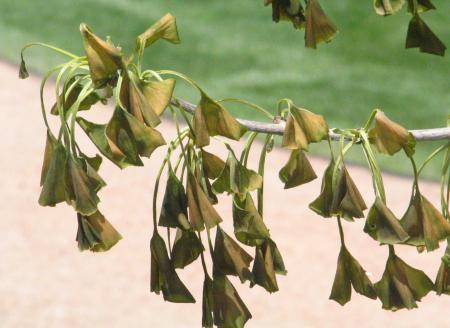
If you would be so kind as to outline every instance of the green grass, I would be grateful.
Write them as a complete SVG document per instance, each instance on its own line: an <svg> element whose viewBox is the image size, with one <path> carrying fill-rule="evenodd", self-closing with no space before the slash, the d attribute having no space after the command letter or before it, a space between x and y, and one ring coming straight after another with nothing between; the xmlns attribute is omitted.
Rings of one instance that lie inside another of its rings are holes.
<svg viewBox="0 0 450 328"><path fill-rule="evenodd" d="M132 49L135 37L166 12L172 12L177 18L182 44L175 46L162 42L147 50L145 64L148 68L177 70L191 76L214 98L233 97L244 98L274 111L276 102L280 98L291 98L299 105L324 115L331 126L348 127L361 126L373 108L381 108L393 119L398 121L408 128L442 127L450 110L450 64L449 55L443 58L403 49L409 17L405 10L392 17L380 17L374 14L371 0L321 0L323 7L339 28L340 32L332 43L320 46L317 51L304 48L303 32L294 30L288 23L271 23L271 9L263 6L262 1L148 0L84 0L72 1L50 0L18 1L0 0L0 56L18 63L20 46L32 41L47 42L78 53L82 51L78 25L84 20L101 36L109 35L126 50ZM450 2L445 0L434 0L438 10L423 14L423 18L446 44L450 46L450 33L448 17ZM33 71L42 73L62 58L44 50L31 50L28 54L28 65ZM410 170L409 162L396 158L382 160L384 167L392 171L409 174ZM434 144L424 143L418 147L417 155L420 160L432 151ZM428 177L437 177L440 163L436 160L426 173ZM182 86L177 93L195 102L194 95ZM240 117L257 118L251 111L242 110L233 112ZM322 152L318 146L313 151ZM357 160L361 156L352 156Z"/></svg>

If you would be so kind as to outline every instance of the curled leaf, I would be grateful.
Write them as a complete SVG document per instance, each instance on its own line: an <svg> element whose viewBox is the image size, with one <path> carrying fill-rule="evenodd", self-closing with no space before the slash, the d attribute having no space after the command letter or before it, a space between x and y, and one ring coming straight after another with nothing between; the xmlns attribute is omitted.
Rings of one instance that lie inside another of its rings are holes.
<svg viewBox="0 0 450 328"><path fill-rule="evenodd" d="M253 277L249 269L249 266L253 258L218 226L217 229L213 255L214 269L215 274L219 273L225 275L234 275L238 276L242 283L248 280L252 281Z"/></svg>
<svg viewBox="0 0 450 328"><path fill-rule="evenodd" d="M327 17L319 3L318 0L308 0L305 13L306 18L305 37L305 43L306 47L315 49L318 43L323 42L330 42L333 38L337 31L335 24Z"/></svg>
<svg viewBox="0 0 450 328"><path fill-rule="evenodd" d="M265 4L266 6L270 4L272 5L272 17L273 21L278 22L281 20L287 21L291 21L294 27L298 29L303 28L306 20L304 14L304 10L299 0L265 0Z"/></svg>
<svg viewBox="0 0 450 328"><path fill-rule="evenodd" d="M122 55L121 50L110 43L103 40L93 33L86 24L82 23L80 26L80 31L83 38L83 43L89 66L91 77L94 84L97 88L101 88L113 79L117 73L118 69L122 68Z"/></svg>
<svg viewBox="0 0 450 328"><path fill-rule="evenodd" d="M159 294L161 290L165 301L177 303L196 303L194 298L178 276L169 258L164 240L155 231L150 241L151 255L151 291Z"/></svg>
<svg viewBox="0 0 450 328"><path fill-rule="evenodd" d="M440 267L438 271L435 283L437 296L438 295L445 294L450 295L450 245L447 239L447 246L446 251L443 257L442 258Z"/></svg>
<svg viewBox="0 0 450 328"><path fill-rule="evenodd" d="M234 233L238 241L250 246L261 245L270 235L268 230L261 216L255 206L250 193L247 193L243 200L236 196L233 197L233 217Z"/></svg>
<svg viewBox="0 0 450 328"><path fill-rule="evenodd" d="M439 247L439 242L450 236L450 223L443 217L442 213L433 206L431 202L421 195L419 191L416 191L411 203L400 222L405 231L412 237L405 242L408 244L418 246L425 246L428 251L433 251Z"/></svg>
<svg viewBox="0 0 450 328"><path fill-rule="evenodd" d="M204 191L202 189L199 183L192 173L188 173L187 194L187 198L189 210L189 218L192 228L198 231L204 230L205 225L209 230L218 224L218 223L222 222L222 219L214 208Z"/></svg>
<svg viewBox="0 0 450 328"><path fill-rule="evenodd" d="M183 268L196 260L204 250L204 248L200 240L197 236L193 231L189 231L177 229L177 231L172 251L171 256L172 263L175 268Z"/></svg>
<svg viewBox="0 0 450 328"><path fill-rule="evenodd" d="M331 161L325 170L323 175L321 187L321 192L319 196L315 200L309 204L309 208L315 212L323 217L328 218L332 216L331 210L333 198L333 173L335 165L334 159Z"/></svg>
<svg viewBox="0 0 450 328"><path fill-rule="evenodd" d="M214 322L213 314L214 312L214 298L213 287L214 289L213 280L206 274L204 281L203 287L202 310L202 327L209 328L213 328Z"/></svg>
<svg viewBox="0 0 450 328"><path fill-rule="evenodd" d="M405 308L410 309L417 307L416 301L419 301L434 288L433 282L427 277L425 273L410 266L393 253L390 253L382 279L374 285L374 286L378 296L381 300L383 309L386 309L394 311Z"/></svg>
<svg viewBox="0 0 450 328"><path fill-rule="evenodd" d="M280 170L279 175L280 180L285 183L284 189L292 188L309 182L317 178L317 177L311 165L306 156L302 150L293 150L288 161L284 167Z"/></svg>
<svg viewBox="0 0 450 328"><path fill-rule="evenodd" d="M288 115L286 122L285 129L283 133L282 147L293 150L298 149L308 149L308 142L304 133L301 128L299 124L292 115Z"/></svg>
<svg viewBox="0 0 450 328"><path fill-rule="evenodd" d="M408 12L413 13L414 13L414 9L416 9L418 13L424 12L429 10L436 9L436 8L430 0L408 0Z"/></svg>
<svg viewBox="0 0 450 328"><path fill-rule="evenodd" d="M216 179L220 174L221 173L225 166L225 162L223 161L217 156L202 149L201 152L203 171L205 175L208 179Z"/></svg>
<svg viewBox="0 0 450 328"><path fill-rule="evenodd" d="M87 250L94 252L101 252L106 251L113 247L122 237L117 231L104 217L99 211L89 216L84 216L77 212L78 228L76 239L80 251Z"/></svg>
<svg viewBox="0 0 450 328"><path fill-rule="evenodd" d="M406 153L411 157L414 153L416 140L413 135L403 127L390 119L381 111L377 111L375 118L375 127L369 131L369 136L370 142L374 144L379 152L390 155L396 154L399 150L404 149Z"/></svg>
<svg viewBox="0 0 450 328"><path fill-rule="evenodd" d="M154 24L137 38L138 47L146 48L158 40L161 39L168 41L175 44L180 43L179 35L178 34L175 17L172 14L168 13L160 18L159 21Z"/></svg>
<svg viewBox="0 0 450 328"><path fill-rule="evenodd" d="M21 60L19 70L19 78L21 79L25 79L29 77L29 74L27 69L26 64L23 58L23 56L21 53Z"/></svg>
<svg viewBox="0 0 450 328"><path fill-rule="evenodd" d="M445 44L441 41L417 14L415 14L410 21L408 28L407 36L406 41L405 48L419 48L421 52L437 55L444 56L445 54L446 48Z"/></svg>
<svg viewBox="0 0 450 328"><path fill-rule="evenodd" d="M346 247L342 244L338 259L336 274L331 293L329 298L336 301L341 305L345 305L351 298L351 285L356 292L372 299L376 299L377 297L375 290L370 280L367 276L365 271L354 257L349 252Z"/></svg>
<svg viewBox="0 0 450 328"><path fill-rule="evenodd" d="M403 228L399 221L388 207L377 197L369 212L364 228L364 232L368 233L372 238L383 244L395 244L405 242L409 237L408 233Z"/></svg>
<svg viewBox="0 0 450 328"><path fill-rule="evenodd" d="M374 6L375 12L379 15L384 16L391 15L395 13L400 10L403 6L405 1L403 0L374 0ZM414 1L416 0L411 0Z"/></svg>
<svg viewBox="0 0 450 328"><path fill-rule="evenodd" d="M142 89L143 94L146 99L148 104L153 111L157 116L161 116L171 101L173 92L175 87L175 79L167 79L160 81L141 81Z"/></svg>

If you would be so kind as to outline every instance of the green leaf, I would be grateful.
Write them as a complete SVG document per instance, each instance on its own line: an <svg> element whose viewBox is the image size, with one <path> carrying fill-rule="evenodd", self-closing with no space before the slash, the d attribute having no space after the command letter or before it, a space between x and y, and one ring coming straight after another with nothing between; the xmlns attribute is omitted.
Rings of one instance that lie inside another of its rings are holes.
<svg viewBox="0 0 450 328"><path fill-rule="evenodd" d="M374 0L374 6L375 12L379 15L384 16L391 15L395 13L400 10L403 6L405 1L403 0Z"/></svg>
<svg viewBox="0 0 450 328"><path fill-rule="evenodd" d="M143 49L149 46L158 40L162 39L170 42L176 44L180 43L180 41L177 29L175 17L172 14L168 13L161 18L147 30L137 37L137 41L138 47Z"/></svg>
<svg viewBox="0 0 450 328"><path fill-rule="evenodd" d="M346 247L342 244L338 259L336 274L331 293L330 298L342 305L346 304L351 298L351 285L356 292L372 299L376 299L377 297L375 290L370 280L366 275L365 271L354 257L349 252Z"/></svg>
<svg viewBox="0 0 450 328"><path fill-rule="evenodd" d="M443 217L442 213L433 206L426 198L421 195L417 190L406 212L400 222L405 231L412 237L406 241L407 244L417 246L425 246L428 251L433 251L439 247L439 242L450 236L450 223Z"/></svg>
<svg viewBox="0 0 450 328"><path fill-rule="evenodd" d="M183 268L188 265L195 261L204 250L204 248L200 240L197 236L193 231L186 231L181 229L177 229L176 237L171 254L171 258L174 268Z"/></svg>
<svg viewBox="0 0 450 328"><path fill-rule="evenodd" d="M238 276L242 283L248 280L253 281L253 276L249 269L249 266L253 258L217 225L217 229L213 255L214 269L214 274L234 275Z"/></svg>
<svg viewBox="0 0 450 328"><path fill-rule="evenodd" d="M209 137L218 135L235 140L239 140L246 131L246 128L239 123L220 103L216 102L210 98L206 94L202 92L200 103L195 110L194 117L194 126L195 142L197 147L203 147L209 145Z"/></svg>
<svg viewBox="0 0 450 328"><path fill-rule="evenodd" d="M323 42L330 42L333 38L337 31L335 24L328 18L319 4L318 0L308 0L306 7L305 15L306 19L305 36L305 43L306 47L315 49L318 43Z"/></svg>
<svg viewBox="0 0 450 328"><path fill-rule="evenodd" d="M166 108L170 104L175 86L175 79L167 79L160 81L141 81L142 90L143 94L146 99L149 106L152 110L157 116L161 116Z"/></svg>
<svg viewBox="0 0 450 328"><path fill-rule="evenodd" d="M336 188L333 193L333 199L331 209L332 214L338 215L344 218L348 219L359 218L363 218L364 214L363 212L367 207L364 201L355 184L351 178L345 166L343 165L339 172L339 175L337 181Z"/></svg>
<svg viewBox="0 0 450 328"><path fill-rule="evenodd" d="M391 253L386 264L386 267L381 280L374 285L376 292L382 303L383 309L388 309L394 311L405 308L410 309L417 307L416 301L419 301L434 288L433 282L429 279L423 271L415 269L407 264L397 256L395 254Z"/></svg>
<svg viewBox="0 0 450 328"><path fill-rule="evenodd" d="M233 217L234 233L237 239L244 244L251 246L261 245L264 241L266 239L270 237L269 232L261 216L255 206L250 193L247 193L242 201L238 196L233 196Z"/></svg>
<svg viewBox="0 0 450 328"><path fill-rule="evenodd" d="M189 211L189 218L192 228L198 231L204 230L205 225L209 230L219 223L223 221L212 205L210 201L193 174L189 172L188 175L187 191L187 196Z"/></svg>
<svg viewBox="0 0 450 328"><path fill-rule="evenodd" d="M86 24L82 23L80 26L80 31L83 38L84 49L87 57L90 72L93 83L98 89L104 86L116 76L117 70L123 66L121 50L110 43L103 40L93 33Z"/></svg>
<svg viewBox="0 0 450 328"><path fill-rule="evenodd" d="M284 189L292 188L309 182L317 178L317 177L311 165L306 156L302 150L292 150L290 157L288 161L284 167L280 170L279 175L280 180L285 183Z"/></svg>
<svg viewBox="0 0 450 328"><path fill-rule="evenodd" d="M221 173L225 166L225 162L223 161L217 156L202 149L201 152L203 171L205 175L208 179L216 179L220 174Z"/></svg>
<svg viewBox="0 0 450 328"><path fill-rule="evenodd" d="M159 236L157 232L154 232L150 242L151 254L151 291L157 294L162 290L164 300L176 303L195 303L195 299L179 278L169 258L164 240Z"/></svg>
<svg viewBox="0 0 450 328"><path fill-rule="evenodd" d="M381 111L377 111L375 118L375 128L371 129L369 133L369 139L371 143L373 143L379 152L389 155L393 155L402 149L404 149L408 156L412 156L415 151L415 146L416 142L414 136L403 127L391 120Z"/></svg>
<svg viewBox="0 0 450 328"><path fill-rule="evenodd" d="M41 182L42 188L38 203L42 206L54 206L57 204L66 200L66 178L67 154L66 150L62 144L58 142L48 134L46 149L44 157L44 161L41 176Z"/></svg>
<svg viewBox="0 0 450 328"><path fill-rule="evenodd" d="M143 82L130 71L124 71L122 82L120 88L120 102L122 106L138 120L145 123L152 128L156 127L161 121L158 115L144 94L141 86Z"/></svg>
<svg viewBox="0 0 450 328"><path fill-rule="evenodd" d="M406 41L405 48L419 48L421 52L442 56L446 55L445 54L446 48L445 44L441 41L417 14L412 17L409 24Z"/></svg>
<svg viewBox="0 0 450 328"><path fill-rule="evenodd" d="M329 164L325 170L323 175L321 187L321 192L319 196L315 200L309 204L309 208L315 212L323 217L328 218L332 216L331 210L333 199L333 174L334 168L336 164L332 159Z"/></svg>
<svg viewBox="0 0 450 328"><path fill-rule="evenodd" d="M217 327L224 328L243 328L245 324L252 316L248 309L227 277L223 275L214 275L213 285L214 313L214 323Z"/></svg>
<svg viewBox="0 0 450 328"><path fill-rule="evenodd" d="M80 251L87 250L94 252L101 252L106 251L113 247L122 237L117 231L104 217L99 211L89 216L84 216L77 212L78 224L78 229L76 239Z"/></svg>
<svg viewBox="0 0 450 328"><path fill-rule="evenodd" d="M372 238L383 244L395 244L402 243L409 239L409 235L403 228L399 221L388 207L383 203L378 196L375 201L369 212L364 228L364 232L368 233Z"/></svg>
<svg viewBox="0 0 450 328"><path fill-rule="evenodd" d="M122 169L126 167L131 165L138 166L144 166L140 158L129 158L125 156L122 152L118 152L116 148L114 153L110 146L107 138L105 132L107 125L93 123L88 121L81 117L77 117L77 122L82 128L101 153L112 162Z"/></svg>
<svg viewBox="0 0 450 328"><path fill-rule="evenodd" d="M226 192L236 194L242 198L249 192L261 188L263 180L261 176L254 171L247 168L238 161L231 149L230 149L226 163L222 171L217 179L212 185L213 189L216 193L221 193Z"/></svg>
<svg viewBox="0 0 450 328"><path fill-rule="evenodd" d="M187 199L185 190L182 183L176 176L172 169L169 167L168 177L158 225L160 226L190 230L190 225L188 220L187 205Z"/></svg>
<svg viewBox="0 0 450 328"><path fill-rule="evenodd" d="M209 328L213 328L214 322L213 314L214 310L214 304L213 281L207 274L205 276L203 287L202 310L202 327Z"/></svg>

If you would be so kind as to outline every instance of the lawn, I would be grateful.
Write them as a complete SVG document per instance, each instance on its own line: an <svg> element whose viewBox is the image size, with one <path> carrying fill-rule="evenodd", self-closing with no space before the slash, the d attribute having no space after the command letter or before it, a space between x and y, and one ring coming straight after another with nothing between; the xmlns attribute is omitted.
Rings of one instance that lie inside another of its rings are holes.
<svg viewBox="0 0 450 328"><path fill-rule="evenodd" d="M20 1L0 0L0 57L18 63L20 46L32 41L44 41L78 53L82 51L78 25L83 21L89 24L98 35L109 35L126 50L132 49L135 37L166 12L171 12L177 17L182 43L176 46L161 42L146 53L145 63L148 68L178 70L192 77L214 98L234 97L247 99L273 111L279 98L291 98L299 105L324 115L331 126L348 127L361 126L373 108L379 108L408 128L424 128L444 126L450 107L450 64L449 55L443 58L403 49L409 15L404 11L392 17L380 17L374 14L371 0L321 0L323 7L341 30L332 43L320 46L318 50L304 49L303 32L294 30L288 23L271 23L271 9L263 6L262 1L148 0L88 0L69 1L53 0L26 0ZM439 10L426 13L422 17L446 44L450 46L450 33L448 17L450 2L445 0L433 0ZM44 50L31 50L28 54L28 64L32 71L41 73L62 58ZM410 169L407 161L382 158L383 166L392 171L408 174ZM418 146L418 158L422 159L432 150L431 143ZM438 177L440 161L436 161L425 173L429 177ZM235 109L234 113L240 117L257 118L251 111ZM194 102L197 97L182 86L178 93ZM324 152L319 145L311 150L316 153Z"/></svg>

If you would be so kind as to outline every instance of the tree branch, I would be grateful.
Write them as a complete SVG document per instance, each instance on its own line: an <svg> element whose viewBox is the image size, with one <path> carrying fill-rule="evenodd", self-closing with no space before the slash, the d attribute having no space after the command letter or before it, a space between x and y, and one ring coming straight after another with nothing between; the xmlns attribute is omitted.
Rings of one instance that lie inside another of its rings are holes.
<svg viewBox="0 0 450 328"><path fill-rule="evenodd" d="M263 133L268 133L278 135L282 135L285 128L285 122L281 120L275 123L266 123L255 121L237 118L237 121L251 131ZM414 136L417 141L427 141L446 140L450 140L450 127L439 128L416 130L409 130ZM193 114L197 106L182 99L177 98L171 101L172 105L184 110L189 113ZM340 135L336 134L330 128L330 137L334 140L339 140Z"/></svg>

